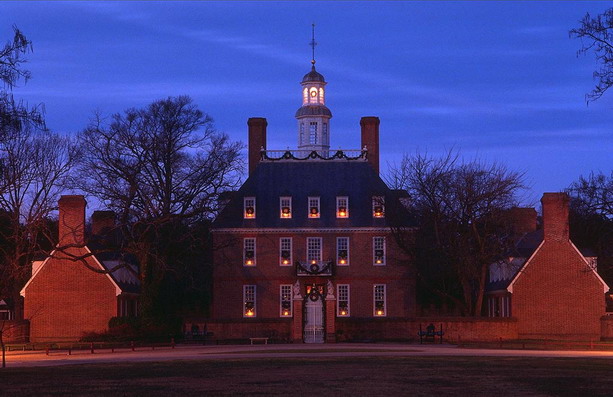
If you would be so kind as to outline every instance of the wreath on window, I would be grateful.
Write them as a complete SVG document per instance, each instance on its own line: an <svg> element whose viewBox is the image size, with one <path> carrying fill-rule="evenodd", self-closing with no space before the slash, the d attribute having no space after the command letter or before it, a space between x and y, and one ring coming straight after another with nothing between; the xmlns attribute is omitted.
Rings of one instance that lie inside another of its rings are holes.
<svg viewBox="0 0 613 397"><path fill-rule="evenodd" d="M314 302L316 302L319 298L319 294L317 293L312 293L309 295L309 299Z"/></svg>

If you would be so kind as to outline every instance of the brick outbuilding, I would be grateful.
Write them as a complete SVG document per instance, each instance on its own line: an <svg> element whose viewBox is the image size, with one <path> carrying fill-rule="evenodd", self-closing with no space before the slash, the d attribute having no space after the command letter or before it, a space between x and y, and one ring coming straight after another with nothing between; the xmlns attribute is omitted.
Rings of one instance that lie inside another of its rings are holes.
<svg viewBox="0 0 613 397"><path fill-rule="evenodd" d="M490 272L490 282L488 296L488 305L489 315L493 317L513 317L517 319L519 337L531 339L598 339L600 335L600 319L605 313L605 294L610 289L597 272L595 258L590 257L580 251L569 238L569 196L564 193L545 193L541 200L543 211L543 229L528 231L518 243L516 254L504 263L492 265Z"/></svg>
<svg viewBox="0 0 613 397"><path fill-rule="evenodd" d="M32 276L21 291L24 301L24 317L30 321L30 338L31 342L77 340L87 332L104 332L111 317L136 315L139 284L133 264L126 264L113 271L117 266L123 264L120 259L111 253L95 254L85 243L85 210L86 202L83 196L61 196L59 203L59 241L57 246L45 260L33 264Z"/></svg>

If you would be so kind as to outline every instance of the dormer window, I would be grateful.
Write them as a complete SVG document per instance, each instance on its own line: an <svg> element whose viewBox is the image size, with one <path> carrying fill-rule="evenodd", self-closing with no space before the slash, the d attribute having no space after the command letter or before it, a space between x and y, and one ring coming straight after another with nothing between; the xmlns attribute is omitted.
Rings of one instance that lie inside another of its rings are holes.
<svg viewBox="0 0 613 397"><path fill-rule="evenodd" d="M373 217L376 218L383 218L385 214L384 197L382 196L373 196L372 201L372 205Z"/></svg>
<svg viewBox="0 0 613 397"><path fill-rule="evenodd" d="M308 197L308 217L311 218L320 218L320 198L318 197Z"/></svg>
<svg viewBox="0 0 613 397"><path fill-rule="evenodd" d="M291 197L280 197L280 218L285 219L293 218L292 217L292 201Z"/></svg>
<svg viewBox="0 0 613 397"><path fill-rule="evenodd" d="M340 196L336 198L337 212L336 210L337 218L348 218L349 216L348 203L348 197L344 196Z"/></svg>
<svg viewBox="0 0 613 397"><path fill-rule="evenodd" d="M255 197L245 197L244 200L244 218L247 219L254 219L256 216L256 205L255 207L256 202Z"/></svg>

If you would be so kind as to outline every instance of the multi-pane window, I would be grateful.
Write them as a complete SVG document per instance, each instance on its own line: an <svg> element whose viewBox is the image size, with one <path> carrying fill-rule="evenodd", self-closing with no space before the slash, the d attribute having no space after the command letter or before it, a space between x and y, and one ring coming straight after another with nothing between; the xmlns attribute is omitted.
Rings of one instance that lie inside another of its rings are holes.
<svg viewBox="0 0 613 397"><path fill-rule="evenodd" d="M292 217L292 198L290 197L280 197L280 217L284 219L288 219Z"/></svg>
<svg viewBox="0 0 613 397"><path fill-rule="evenodd" d="M337 284L337 316L342 317L346 317L350 316L350 289L348 284Z"/></svg>
<svg viewBox="0 0 613 397"><path fill-rule="evenodd" d="M328 133L328 125L327 123L323 123L322 128L322 138L324 142L325 143L327 139ZM320 92L323 94L323 91ZM323 100L323 95L322 98Z"/></svg>
<svg viewBox="0 0 613 397"><path fill-rule="evenodd" d="M349 216L348 197L346 196L340 196L336 197L336 210L337 218L348 218Z"/></svg>
<svg viewBox="0 0 613 397"><path fill-rule="evenodd" d="M386 284L375 284L373 291L373 312L374 316L386 316Z"/></svg>
<svg viewBox="0 0 613 397"><path fill-rule="evenodd" d="M300 144L303 144L305 142L304 137L305 131L305 127L304 122L301 122L300 125Z"/></svg>
<svg viewBox="0 0 613 397"><path fill-rule="evenodd" d="M378 218L383 218L385 214L385 207L384 196L373 196L372 199L372 205L373 217Z"/></svg>
<svg viewBox="0 0 613 397"><path fill-rule="evenodd" d="M344 266L349 265L349 237L337 237L337 264L340 266Z"/></svg>
<svg viewBox="0 0 613 397"><path fill-rule="evenodd" d="M243 317L256 317L256 285L243 285Z"/></svg>
<svg viewBox="0 0 613 397"><path fill-rule="evenodd" d="M287 285L280 285L280 317L292 317L292 284Z"/></svg>
<svg viewBox="0 0 613 397"><path fill-rule="evenodd" d="M322 239L318 237L311 237L307 239L307 260L309 264L316 264L321 261L322 251Z"/></svg>
<svg viewBox="0 0 613 397"><path fill-rule="evenodd" d="M292 237L287 237L285 238L280 238L280 266L291 266L292 262Z"/></svg>
<svg viewBox="0 0 613 397"><path fill-rule="evenodd" d="M244 218L248 219L252 219L256 217L256 202L255 197L245 197L244 200Z"/></svg>
<svg viewBox="0 0 613 397"><path fill-rule="evenodd" d="M319 88L319 97L320 103L324 104L324 90L323 88ZM326 123L324 123L324 126L326 126Z"/></svg>
<svg viewBox="0 0 613 397"><path fill-rule="evenodd" d="M489 296L488 299L488 317L510 317L511 313L510 296Z"/></svg>
<svg viewBox="0 0 613 397"><path fill-rule="evenodd" d="M309 218L319 218L320 216L320 197L308 197L308 204Z"/></svg>
<svg viewBox="0 0 613 397"><path fill-rule="evenodd" d="M379 236L373 238L373 261L374 265L381 266L386 264L386 250L385 237Z"/></svg>
<svg viewBox="0 0 613 397"><path fill-rule="evenodd" d="M244 262L243 262L245 266L256 266L256 238L244 238Z"/></svg>
<svg viewBox="0 0 613 397"><path fill-rule="evenodd" d="M309 127L309 142L311 145L315 145L319 142L316 141L318 140L317 133L317 122L310 122Z"/></svg>

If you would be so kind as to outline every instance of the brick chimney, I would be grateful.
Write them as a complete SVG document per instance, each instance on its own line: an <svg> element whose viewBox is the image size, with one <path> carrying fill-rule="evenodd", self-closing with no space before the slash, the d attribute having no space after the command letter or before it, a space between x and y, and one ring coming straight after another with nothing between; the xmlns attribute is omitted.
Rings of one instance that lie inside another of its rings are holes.
<svg viewBox="0 0 613 397"><path fill-rule="evenodd" d="M58 245L61 246L76 245L80 246L84 245L85 208L86 206L86 201L82 195L63 195L59 200L59 237Z"/></svg>
<svg viewBox="0 0 613 397"><path fill-rule="evenodd" d="M261 157L261 148L266 149L266 136L267 120L264 118L248 118L248 155L249 175L251 175L260 161Z"/></svg>
<svg viewBox="0 0 613 397"><path fill-rule="evenodd" d="M92 219L92 235L100 236L112 229L115 225L116 216L115 212L111 211L104 211L98 210L93 212L91 219Z"/></svg>
<svg viewBox="0 0 613 397"><path fill-rule="evenodd" d="M569 241L569 196L565 193L544 193L541 200L543 211L543 218L544 240L559 241Z"/></svg>
<svg viewBox="0 0 613 397"><path fill-rule="evenodd" d="M368 161L374 169L377 174L379 174L379 127L380 121L378 117L362 117L360 121L361 131L361 148L367 147L367 155Z"/></svg>

